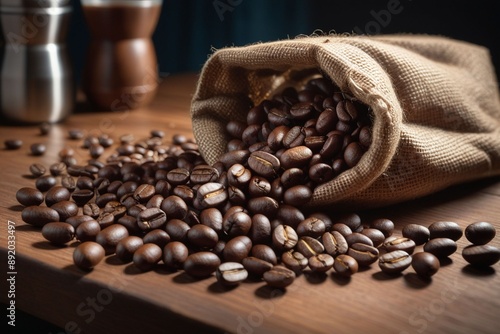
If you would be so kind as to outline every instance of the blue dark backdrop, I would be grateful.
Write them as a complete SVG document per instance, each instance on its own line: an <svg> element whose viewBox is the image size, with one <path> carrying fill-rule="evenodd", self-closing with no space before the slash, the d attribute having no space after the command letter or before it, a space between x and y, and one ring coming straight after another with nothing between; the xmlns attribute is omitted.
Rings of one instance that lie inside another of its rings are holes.
<svg viewBox="0 0 500 334"><path fill-rule="evenodd" d="M327 31L367 33L394 33L401 32L439 34L480 44L490 48L496 67L500 68L500 45L499 41L500 29L500 16L494 7L495 1L433 0L379 0L375 1L345 0L164 0L161 15L153 38L158 55L160 72L170 74L187 71L198 71L206 60L212 48L220 48L233 45L237 46L260 41L266 41L293 37L299 34L310 34L316 29ZM69 40L71 53L77 74L80 77L84 62L85 50L88 44L89 36L79 1L75 1Z"/></svg>

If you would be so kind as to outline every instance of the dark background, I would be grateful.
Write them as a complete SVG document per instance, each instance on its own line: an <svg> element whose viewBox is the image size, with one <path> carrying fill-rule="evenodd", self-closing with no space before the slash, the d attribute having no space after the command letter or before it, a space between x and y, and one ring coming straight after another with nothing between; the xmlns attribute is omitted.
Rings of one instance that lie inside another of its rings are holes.
<svg viewBox="0 0 500 334"><path fill-rule="evenodd" d="M317 29L325 31L368 33L414 33L437 34L467 41L485 46L490 49L498 78L500 71L500 15L494 6L497 1L399 0L400 13L392 15L381 24L374 17L383 13L394 0L368 1L350 0L181 0L164 0L162 11L157 28L153 36L159 62L159 69L163 76L187 71L198 72L214 48L218 49L227 46L238 46L261 41L292 38L300 34L310 34ZM76 75L79 79L83 70L86 49L89 41L89 35L79 1L73 0L74 9L68 41ZM23 313L18 310L17 333L61 333L59 329Z"/></svg>
<svg viewBox="0 0 500 334"><path fill-rule="evenodd" d="M335 31L339 33L352 32L372 34L377 33L415 33L436 34L463 40L482 45L490 49L499 77L500 61L500 15L495 6L496 1L430 0L372 0L368 1L354 0L164 0L161 15L153 37L159 62L159 70L163 75L189 71L199 71L213 48L217 49L227 46L239 46L260 41L292 38L300 34L310 34L318 28L324 32ZM77 77L81 77L84 64L85 52L90 38L82 12L80 3L76 0L68 41ZM395 2L399 2L400 13L391 15L390 19L380 24L374 17L387 10L389 5Z"/></svg>

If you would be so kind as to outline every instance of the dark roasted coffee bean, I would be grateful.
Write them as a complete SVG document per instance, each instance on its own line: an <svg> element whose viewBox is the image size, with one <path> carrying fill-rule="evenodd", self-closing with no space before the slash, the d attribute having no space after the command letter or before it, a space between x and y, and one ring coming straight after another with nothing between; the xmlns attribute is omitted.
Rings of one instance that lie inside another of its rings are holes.
<svg viewBox="0 0 500 334"><path fill-rule="evenodd" d="M166 244L170 242L170 237L167 232L161 229L153 229L143 236L143 242L146 243L153 243L157 245L163 249L163 248Z"/></svg>
<svg viewBox="0 0 500 334"><path fill-rule="evenodd" d="M211 182L201 185L197 192L197 198L199 202L203 208L216 207L220 206L224 204L228 198L228 194L226 190L222 184L215 182Z"/></svg>
<svg viewBox="0 0 500 334"><path fill-rule="evenodd" d="M227 174L228 184L239 188L246 189L247 186L250 181L252 175L250 170L246 168L241 164L236 164L232 165L229 169Z"/></svg>
<svg viewBox="0 0 500 334"><path fill-rule="evenodd" d="M16 198L19 203L25 206L35 206L39 205L44 201L44 197L41 191L38 190L33 188L27 187L23 187L16 192Z"/></svg>
<svg viewBox="0 0 500 334"><path fill-rule="evenodd" d="M138 268L142 271L148 271L153 269L162 258L162 249L155 244L149 243L150 244L145 244L141 246L134 252L133 257L133 262L137 268Z"/></svg>
<svg viewBox="0 0 500 334"><path fill-rule="evenodd" d="M335 224L339 223L347 225L352 231L352 232L356 232L356 231L361 225L361 218L358 214L352 213L348 214L344 214L339 216L334 222Z"/></svg>
<svg viewBox="0 0 500 334"><path fill-rule="evenodd" d="M414 250L416 245L414 241L410 239L405 237L401 237L391 236L384 241L383 245L388 252L391 252L397 250L402 250L408 253L408 254L412 254Z"/></svg>
<svg viewBox="0 0 500 334"><path fill-rule="evenodd" d="M251 252L250 251L251 256L255 257L270 263L274 265L276 265L278 261L277 260L276 254L273 249L269 246L264 244L256 244L252 247Z"/></svg>
<svg viewBox="0 0 500 334"><path fill-rule="evenodd" d="M193 168L193 169L190 176L190 180L192 184L202 184L210 182L215 182L219 178L219 174L217 170L213 167L208 165L202 164L204 165L199 165Z"/></svg>
<svg viewBox="0 0 500 334"><path fill-rule="evenodd" d="M118 198L117 198L116 194L112 193L106 193L96 197L95 202L100 208L104 208L109 202L117 202Z"/></svg>
<svg viewBox="0 0 500 334"><path fill-rule="evenodd" d="M184 185L179 185L172 189L172 194L180 197L187 203L185 204L191 205L193 201L195 194L193 189L188 186Z"/></svg>
<svg viewBox="0 0 500 334"><path fill-rule="evenodd" d="M269 153L261 151L256 151L251 153L248 159L248 164L251 170L260 175L267 178L275 178L280 168L280 160L275 156Z"/></svg>
<svg viewBox="0 0 500 334"><path fill-rule="evenodd" d="M284 252L281 257L281 262L288 268L292 270L297 273L299 273L308 266L308 260L304 255L299 252L290 250L291 251Z"/></svg>
<svg viewBox="0 0 500 334"><path fill-rule="evenodd" d="M167 197L169 196L171 191L172 191L172 187L168 181L164 180L159 180L155 185L155 193L161 195L166 198Z"/></svg>
<svg viewBox="0 0 500 334"><path fill-rule="evenodd" d="M246 236L238 236L233 238L227 242L222 252L223 259L227 262L240 262L249 255L250 251L252 247L252 243L250 239Z"/></svg>
<svg viewBox="0 0 500 334"><path fill-rule="evenodd" d="M314 153L306 146L295 146L297 147L290 148L283 152L279 160L280 164L284 169L295 168L300 168L307 165L312 157Z"/></svg>
<svg viewBox="0 0 500 334"><path fill-rule="evenodd" d="M367 148L371 145L372 139L372 135L370 127L366 126L365 126L361 128L359 134L359 140L360 144L366 148Z"/></svg>
<svg viewBox="0 0 500 334"><path fill-rule="evenodd" d="M471 224L466 227L465 231L465 235L467 239L472 243L476 245L483 245L488 243L494 238L496 234L496 230L494 226L490 223L486 222L477 222Z"/></svg>
<svg viewBox="0 0 500 334"><path fill-rule="evenodd" d="M122 183L116 192L117 197L120 198L127 194L133 194L137 188L138 187L138 183L133 181L127 181L123 183ZM156 192L156 187L155 189L155 194Z"/></svg>
<svg viewBox="0 0 500 334"><path fill-rule="evenodd" d="M305 137L305 133L302 127L298 126L294 126L296 127L293 127L287 132L283 138L282 142L284 147L286 148L290 148L303 145Z"/></svg>
<svg viewBox="0 0 500 334"><path fill-rule="evenodd" d="M250 199L247 204L248 209L251 214L263 214L270 218L274 218L279 210L279 203L274 199L268 196L261 196L263 197L258 197Z"/></svg>
<svg viewBox="0 0 500 334"><path fill-rule="evenodd" d="M320 220L322 220L325 225L325 231L330 231L332 227L332 223L333 224L331 219L326 213L318 212L313 212L307 217L310 218L316 218Z"/></svg>
<svg viewBox="0 0 500 334"><path fill-rule="evenodd" d="M412 239L415 243L417 245L421 245L425 243L429 240L430 236L430 233L428 228L424 226L416 224L409 224L405 226L404 226L402 230L402 235L407 238Z"/></svg>
<svg viewBox="0 0 500 334"><path fill-rule="evenodd" d="M115 253L116 246L120 240L124 239L124 238L129 236L128 231L125 227L119 224L114 224L103 229L97 234L96 238L96 242L100 244L105 250L107 254Z"/></svg>
<svg viewBox="0 0 500 334"><path fill-rule="evenodd" d="M319 153L320 151L323 147L328 137L324 136L309 136L304 139L304 145L310 149L313 153Z"/></svg>
<svg viewBox="0 0 500 334"><path fill-rule="evenodd" d="M169 268L175 269L179 269L183 267L184 263L188 257L189 253L188 249L183 243L176 241L172 241L165 246L163 250L163 261L165 265Z"/></svg>
<svg viewBox="0 0 500 334"><path fill-rule="evenodd" d="M271 189L271 185L268 180L262 177L258 176L253 176L250 180L249 184L248 185L248 193L251 197L255 197L266 196L270 193Z"/></svg>
<svg viewBox="0 0 500 334"><path fill-rule="evenodd" d="M19 139L8 139L4 141L5 148L9 150L16 150L22 147L23 143L23 141Z"/></svg>
<svg viewBox="0 0 500 334"><path fill-rule="evenodd" d="M233 137L237 138L241 138L243 132L246 127L246 124L243 122L236 121L234 120L230 120L226 125L226 131Z"/></svg>
<svg viewBox="0 0 500 334"><path fill-rule="evenodd" d="M140 229L147 231L162 227L166 223L167 219L166 213L162 210L158 208L149 208L140 212L137 216L137 222Z"/></svg>
<svg viewBox="0 0 500 334"><path fill-rule="evenodd" d="M93 219L91 220L87 220L82 222L78 224L75 230L76 235L76 239L82 242L89 241L95 241L96 238L98 234L101 230L101 227L99 223ZM76 224L72 224L73 226ZM77 217L79 216L74 216Z"/></svg>
<svg viewBox="0 0 500 334"><path fill-rule="evenodd" d="M326 253L331 255L335 257L336 256L347 253L348 249L348 245L347 242L342 234L336 231L332 231L330 232L325 232L322 236L321 240L324 247Z"/></svg>
<svg viewBox="0 0 500 334"><path fill-rule="evenodd" d="M308 174L310 179L315 182L319 184L325 183L333 179L334 175L335 175L333 169L330 165L323 163L317 163L313 165L309 168Z"/></svg>
<svg viewBox="0 0 500 334"><path fill-rule="evenodd" d="M229 202L234 205L244 205L246 202L246 197L243 191L233 186L229 186L227 189Z"/></svg>
<svg viewBox="0 0 500 334"><path fill-rule="evenodd" d="M75 202L78 206L82 206L89 201L94 197L94 192L91 190L87 189L83 189L79 190L78 189L73 192L71 197Z"/></svg>
<svg viewBox="0 0 500 334"><path fill-rule="evenodd" d="M213 274L219 266L221 262L218 256L210 252L202 251L204 252L200 252L194 253L188 256L184 263L183 267L185 272L190 275L197 278L202 278L207 277Z"/></svg>
<svg viewBox="0 0 500 334"><path fill-rule="evenodd" d="M146 203L151 197L155 195L156 191L154 186L149 184L140 184L134 192L134 199L141 203ZM109 187L108 190L109 192Z"/></svg>
<svg viewBox="0 0 500 334"><path fill-rule="evenodd" d="M449 256L454 253L457 249L457 245L455 241L451 239L447 238L435 238L428 241L424 246L424 251L432 254L439 258L444 258Z"/></svg>
<svg viewBox="0 0 500 334"><path fill-rule="evenodd" d="M223 221L223 232L230 237L240 236L243 235L247 235L251 227L252 221L251 217L247 213L243 212L236 212L230 215L225 215Z"/></svg>
<svg viewBox="0 0 500 334"><path fill-rule="evenodd" d="M68 130L68 135L69 139L75 140L80 139L82 139L84 136L83 130L75 128L73 129Z"/></svg>
<svg viewBox="0 0 500 334"><path fill-rule="evenodd" d="M133 261L133 256L136 250L140 248L144 243L140 237L134 236L129 236L122 239L117 243L116 248L116 255L122 262L127 263Z"/></svg>
<svg viewBox="0 0 500 334"><path fill-rule="evenodd" d="M300 102L293 105L290 110L290 114L294 117L293 118L297 120L304 121L313 117L316 112L312 103L308 102Z"/></svg>
<svg viewBox="0 0 500 334"><path fill-rule="evenodd" d="M333 267L336 273L340 275L345 277L349 277L356 273L357 272L359 268L358 263L354 258L350 256L345 254L341 254L335 258L334 265Z"/></svg>
<svg viewBox="0 0 500 334"><path fill-rule="evenodd" d="M290 205L299 207L308 203L311 199L313 194L311 189L304 185L298 185L292 187L288 189L284 192L284 203Z"/></svg>
<svg viewBox="0 0 500 334"><path fill-rule="evenodd" d="M296 250L300 252L302 254L307 258L323 253L325 249L321 242L314 238L313 238L306 236L300 238L297 243Z"/></svg>
<svg viewBox="0 0 500 334"><path fill-rule="evenodd" d="M347 146L344 151L344 161L346 162L347 166L351 167L351 168L358 164L358 163L361 159L364 153L363 149L359 143L357 142L353 142L348 145Z"/></svg>
<svg viewBox="0 0 500 334"><path fill-rule="evenodd" d="M217 243L219 239L217 234L215 230L208 226L202 224L198 224L191 227L187 232L187 239L191 245L197 248L201 248L210 249L214 247Z"/></svg>
<svg viewBox="0 0 500 334"><path fill-rule="evenodd" d="M61 222L51 222L44 225L42 229L42 236L49 241L57 245L62 245L67 243L74 239L75 235L75 230L73 226L67 223Z"/></svg>
<svg viewBox="0 0 500 334"><path fill-rule="evenodd" d="M349 246L351 246L355 243L360 243L371 246L374 246L372 240L367 236L361 233L355 232L345 236L345 239Z"/></svg>
<svg viewBox="0 0 500 334"><path fill-rule="evenodd" d="M44 144L38 143L34 143L36 144L32 144L30 147L31 154L35 156L39 156L43 155L46 151L46 147Z"/></svg>
<svg viewBox="0 0 500 334"><path fill-rule="evenodd" d="M150 198L150 200L146 203L146 207L148 208L157 207L155 208L160 208L162 201L163 203L164 197L160 195L154 195L154 196Z"/></svg>
<svg viewBox="0 0 500 334"><path fill-rule="evenodd" d="M66 221L69 217L76 216L78 213L78 206L72 201L60 201L50 206L50 208L56 210L59 214L60 220L62 221Z"/></svg>
<svg viewBox="0 0 500 334"><path fill-rule="evenodd" d="M243 266L247 271L249 274L258 278L261 278L263 274L273 268L273 264L259 258L250 256L251 257L244 258L242 261Z"/></svg>
<svg viewBox="0 0 500 334"><path fill-rule="evenodd" d="M47 122L44 122L39 125L40 135L45 136L43 135L47 135L50 131L52 127L52 125L51 124Z"/></svg>
<svg viewBox="0 0 500 334"><path fill-rule="evenodd" d="M409 254L404 251L398 250L381 255L379 258L379 266L382 271L389 274L395 274L400 273L410 266L412 262L412 258Z"/></svg>
<svg viewBox="0 0 500 334"><path fill-rule="evenodd" d="M101 214L96 218L94 219L100 224L101 228L102 229L103 229L110 226L114 223L115 219L115 217L112 213L108 212L101 212Z"/></svg>
<svg viewBox="0 0 500 334"><path fill-rule="evenodd" d="M285 136L290 129L289 127L283 125L275 128L271 131L267 137L267 144L271 150L276 151L283 147L283 140Z"/></svg>
<svg viewBox="0 0 500 334"><path fill-rule="evenodd" d="M76 183L73 177L69 176L62 176L61 181L61 185L67 189L71 192L73 192L76 188Z"/></svg>
<svg viewBox="0 0 500 334"><path fill-rule="evenodd" d="M297 226L296 231L299 237L305 236L309 236L314 238L318 238L325 233L326 229L325 223L321 220L317 218L313 217L309 217L304 220Z"/></svg>
<svg viewBox="0 0 500 334"><path fill-rule="evenodd" d="M227 286L231 286L239 284L243 281L248 277L248 273L244 266L240 263L234 262L226 262L219 265L216 271L216 277L219 283Z"/></svg>
<svg viewBox="0 0 500 334"><path fill-rule="evenodd" d="M188 169L184 168L177 168L170 170L167 174L167 180L170 184L174 185L178 185L185 184L189 181L190 175L190 173Z"/></svg>
<svg viewBox="0 0 500 334"><path fill-rule="evenodd" d="M66 169L66 165L62 162L59 162L52 164L49 168L51 175L55 176L59 176L65 173Z"/></svg>
<svg viewBox="0 0 500 334"><path fill-rule="evenodd" d="M280 221L285 222L287 226L288 225L294 228L295 228L306 218L300 209L290 205L283 204L279 206L278 211L276 215L276 218Z"/></svg>
<svg viewBox="0 0 500 334"><path fill-rule="evenodd" d="M345 225L347 224L339 223L335 223L334 225L333 223L331 230L339 232L344 238L352 233L353 233L349 226Z"/></svg>
<svg viewBox="0 0 500 334"><path fill-rule="evenodd" d="M47 206L51 206L56 203L58 202L65 201L69 200L71 195L69 191L65 188L61 186L55 186L50 189L49 189L45 195L45 202Z"/></svg>
<svg viewBox="0 0 500 334"><path fill-rule="evenodd" d="M35 182L35 185L37 189L43 192L44 192L48 190L57 184L57 179L54 177L50 175L51 176L42 176L38 178Z"/></svg>
<svg viewBox="0 0 500 334"><path fill-rule="evenodd" d="M381 218L375 220L371 222L370 227L373 228L380 230L384 235L386 238L391 236L394 230L394 223L390 220L385 218Z"/></svg>
<svg viewBox="0 0 500 334"><path fill-rule="evenodd" d="M276 108L272 108L268 113L268 120L272 125L277 126L283 125L290 126L292 122L292 115L283 110Z"/></svg>
<svg viewBox="0 0 500 334"><path fill-rule="evenodd" d="M136 204L127 209L127 214L135 218L143 211L147 209L147 208L145 205L141 204Z"/></svg>
<svg viewBox="0 0 500 334"><path fill-rule="evenodd" d="M292 168L284 171L281 176L281 183L284 188L288 188L299 185L304 183L305 177L304 171L302 169L296 168Z"/></svg>
<svg viewBox="0 0 500 334"><path fill-rule="evenodd" d="M222 214L219 209L213 208L208 208L201 211L199 216L201 224L205 225L211 228L217 233L218 233L222 232L223 228L223 218Z"/></svg>
<svg viewBox="0 0 500 334"><path fill-rule="evenodd" d="M57 222L60 220L59 213L55 210L48 207L36 206L27 206L21 211L22 220L28 224L41 227L46 224L50 222Z"/></svg>
<svg viewBox="0 0 500 334"><path fill-rule="evenodd" d="M424 278L428 278L434 275L438 271L440 267L440 263L437 257L431 253L425 252L418 252L413 255L411 264L416 273L420 276Z"/></svg>
<svg viewBox="0 0 500 334"><path fill-rule="evenodd" d="M187 215L188 211L188 207L185 201L181 197L174 195L172 195L165 198L161 203L160 207L166 214L169 219L174 219L172 218L180 219L184 219Z"/></svg>
<svg viewBox="0 0 500 334"><path fill-rule="evenodd" d="M33 163L35 164L30 165L29 169L31 173L34 177L39 177L45 174L46 170L46 169L43 165L38 163Z"/></svg>
<svg viewBox="0 0 500 334"><path fill-rule="evenodd" d="M462 237L463 233L462 229L457 223L453 222L444 221L440 221L434 223L429 226L430 235L430 239L441 238L448 238L456 241Z"/></svg>
<svg viewBox="0 0 500 334"><path fill-rule="evenodd" d="M357 261L359 265L364 266L368 266L373 263L376 262L379 256L379 252L377 248L364 244L360 243L356 243L351 245L348 251L348 255L352 257Z"/></svg>
<svg viewBox="0 0 500 334"><path fill-rule="evenodd" d="M364 228L361 232L362 234L367 236L373 243L373 247L378 247L382 245L385 240L386 239L384 235L380 230L372 228Z"/></svg>
<svg viewBox="0 0 500 334"><path fill-rule="evenodd" d="M271 225L269 219L265 215L261 214L256 214L252 216L252 222L250 230L248 234L253 243L258 244L267 244L271 242Z"/></svg>
<svg viewBox="0 0 500 334"><path fill-rule="evenodd" d="M76 185L79 189L86 189L93 190L94 188L94 182L92 179L92 178L85 176L81 176L77 178Z"/></svg>
<svg viewBox="0 0 500 334"><path fill-rule="evenodd" d="M274 229L272 234L272 238L273 246L278 250L288 250L294 248L298 241L298 237L296 232L291 226L285 225L280 225Z"/></svg>
<svg viewBox="0 0 500 334"><path fill-rule="evenodd" d="M315 127L319 134L325 134L334 129L337 122L338 122L338 118L336 113L335 110L334 110L330 108L326 108L324 111L319 114Z"/></svg>
<svg viewBox="0 0 500 334"><path fill-rule="evenodd" d="M470 264L476 267L488 267L493 265L500 260L500 248L489 245L471 245L464 248L462 252L462 257Z"/></svg>
<svg viewBox="0 0 500 334"><path fill-rule="evenodd" d="M187 237L187 233L188 231L191 227L185 222L181 220L177 219L171 219L169 220L168 220L165 227L165 231L169 234L172 240L177 241L185 241Z"/></svg>
<svg viewBox="0 0 500 334"><path fill-rule="evenodd" d="M107 148L114 144L114 140L106 134L103 134L98 137L99 143L101 145L105 148Z"/></svg>
<svg viewBox="0 0 500 334"><path fill-rule="evenodd" d="M96 266L105 256L105 251L103 247L99 244L95 242L91 241L87 241L82 243L76 247L73 253L73 260L75 265L81 269L85 270L89 270Z"/></svg>
<svg viewBox="0 0 500 334"><path fill-rule="evenodd" d="M90 221L95 219L94 218L90 216L86 215L77 215L75 216L74 216L67 218L65 222L71 224L75 229L81 224L86 221Z"/></svg>
<svg viewBox="0 0 500 334"><path fill-rule="evenodd" d="M283 266L277 265L272 268L271 270L267 271L263 274L263 278L267 285L274 288L284 288L292 284L296 277L295 272Z"/></svg>
<svg viewBox="0 0 500 334"><path fill-rule="evenodd" d="M238 150L234 151L228 152L219 157L219 159L223 164L226 169L229 169L232 165L237 164L242 164L240 165L246 164L247 161L250 154L251 153L247 150Z"/></svg>
<svg viewBox="0 0 500 334"><path fill-rule="evenodd" d="M69 165L66 170L69 175L72 176L76 177L83 176L93 177L93 173L90 172L86 170L84 166L73 165Z"/></svg>
<svg viewBox="0 0 500 334"><path fill-rule="evenodd" d="M244 143L248 146L250 146L260 141L261 127L261 125L257 124L251 124L246 127L242 134L241 138Z"/></svg>
<svg viewBox="0 0 500 334"><path fill-rule="evenodd" d="M311 257L310 257L308 261L309 267L313 272L325 272L329 270L333 267L334 263L334 259L331 255L323 253L322 254L318 254Z"/></svg>

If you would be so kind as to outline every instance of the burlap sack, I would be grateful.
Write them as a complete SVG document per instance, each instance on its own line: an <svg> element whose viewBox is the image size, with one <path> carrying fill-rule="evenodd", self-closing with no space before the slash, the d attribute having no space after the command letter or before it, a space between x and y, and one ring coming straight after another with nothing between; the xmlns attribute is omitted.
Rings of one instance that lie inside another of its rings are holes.
<svg viewBox="0 0 500 334"><path fill-rule="evenodd" d="M497 83L488 50L482 47L441 37L413 35L363 36L336 36L308 37L219 50L212 55L204 66L192 104L192 121L194 134L204 158L211 164L225 151L227 139L224 126L230 119L245 120L251 99L255 105L285 84L292 84L298 73L316 68L328 75L343 91L348 91L373 109L374 116L372 144L357 166L343 173L333 180L316 188L311 206L338 205L361 208L385 205L422 196L454 184L500 173L500 103Z"/></svg>

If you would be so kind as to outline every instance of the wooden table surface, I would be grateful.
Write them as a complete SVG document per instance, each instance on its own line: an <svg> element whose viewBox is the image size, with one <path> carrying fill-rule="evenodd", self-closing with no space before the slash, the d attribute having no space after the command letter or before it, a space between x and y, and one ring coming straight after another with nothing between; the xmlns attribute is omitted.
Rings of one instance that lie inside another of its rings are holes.
<svg viewBox="0 0 500 334"><path fill-rule="evenodd" d="M7 274L7 235L9 221L15 223L15 307L52 323L70 332L103 333L221 333L443 333L497 333L500 326L500 279L498 263L488 270L477 270L468 266L461 256L461 251L468 243L464 237L458 241L459 248L431 280L421 280L410 267L402 275L394 277L381 273L376 264L348 279L341 279L330 272L324 276L302 275L285 291L270 289L261 282L246 282L233 289L223 289L213 277L195 281L182 272L170 272L161 267L151 272L141 273L131 264L122 264L110 255L91 272L83 272L72 264L72 253L77 241L66 247L56 247L45 241L39 230L21 221L21 208L16 201L15 193L21 186L34 186L34 180L27 177L29 164L39 162L47 166L56 161L59 150L65 146L74 147L81 162L89 159L87 152L79 148L80 141L67 141L67 129L80 128L91 134L107 133L116 139L122 134L131 133L138 138L148 136L150 129L166 130L168 136L178 133L192 136L189 109L197 78L193 73L168 77L162 81L158 95L149 107L131 112L93 112L83 103L78 106L78 111L63 123L54 126L49 136L40 136L37 126L0 126L0 141L10 138L21 138L24 142L22 149L13 151L0 150L0 232L1 272ZM474 221L490 221L500 230L500 177L453 187L428 197L386 208L359 212L365 224L371 219L385 217L393 220L399 232L405 224L416 223L426 225L442 220L455 221L464 228ZM34 142L47 143L48 151L42 158L28 155L29 147ZM1 303L9 303L7 280L4 275L1 281ZM491 245L500 246L500 236L496 236Z"/></svg>

